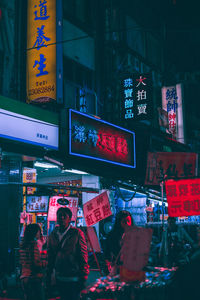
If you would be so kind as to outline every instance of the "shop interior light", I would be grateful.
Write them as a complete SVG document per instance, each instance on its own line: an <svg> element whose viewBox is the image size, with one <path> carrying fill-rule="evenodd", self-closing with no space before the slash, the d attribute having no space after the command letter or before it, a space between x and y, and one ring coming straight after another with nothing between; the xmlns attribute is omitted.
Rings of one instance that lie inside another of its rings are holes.
<svg viewBox="0 0 200 300"><path fill-rule="evenodd" d="M34 167L38 167L47 169L54 168L59 168L59 166L53 164L42 162L38 162L38 161L34 163Z"/></svg>
<svg viewBox="0 0 200 300"><path fill-rule="evenodd" d="M68 172L71 173L83 175L88 175L88 173L86 173L86 172L74 169L65 169L61 171L63 172L62 173Z"/></svg>

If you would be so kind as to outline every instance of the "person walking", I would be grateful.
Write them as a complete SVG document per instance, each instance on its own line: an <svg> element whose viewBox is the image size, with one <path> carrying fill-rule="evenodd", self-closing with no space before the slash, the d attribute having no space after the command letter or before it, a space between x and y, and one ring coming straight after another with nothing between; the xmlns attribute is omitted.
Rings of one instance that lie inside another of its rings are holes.
<svg viewBox="0 0 200 300"><path fill-rule="evenodd" d="M70 209L66 207L60 207L57 212L57 220L58 226L51 233L48 240L47 253L48 258L47 271L47 288L50 288L52 281L52 274L55 274L56 287L57 287L59 294L61 300L80 300L80 291L84 288L89 272L88 257L87 246L84 234L80 229L71 227L70 222L72 217L72 213Z"/></svg>
<svg viewBox="0 0 200 300"><path fill-rule="evenodd" d="M44 268L40 253L38 246L38 241L41 237L41 227L37 224L30 224L26 226L23 239L20 245L20 253L21 273L20 277L24 296L24 300L45 300L44 285L43 279L44 273Z"/></svg>

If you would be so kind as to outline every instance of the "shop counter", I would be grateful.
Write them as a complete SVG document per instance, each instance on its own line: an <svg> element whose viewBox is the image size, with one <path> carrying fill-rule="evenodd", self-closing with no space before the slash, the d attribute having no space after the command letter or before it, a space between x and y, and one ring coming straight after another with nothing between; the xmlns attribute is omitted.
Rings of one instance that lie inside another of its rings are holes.
<svg viewBox="0 0 200 300"><path fill-rule="evenodd" d="M112 277L108 276L99 278L91 285L82 291L82 300L101 300L105 299L124 300L161 300L167 300L169 288L176 270L176 268L168 269L169 268L152 267L148 267L145 273L146 279L142 282L135 282L127 283L129 282L120 281L120 276L118 275Z"/></svg>

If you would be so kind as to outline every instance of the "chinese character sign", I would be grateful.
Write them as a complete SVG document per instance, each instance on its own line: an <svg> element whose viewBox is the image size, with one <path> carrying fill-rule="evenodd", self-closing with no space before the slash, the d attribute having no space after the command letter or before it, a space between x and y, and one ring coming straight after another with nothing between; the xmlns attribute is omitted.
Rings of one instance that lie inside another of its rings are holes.
<svg viewBox="0 0 200 300"><path fill-rule="evenodd" d="M73 155L93 159L114 164L131 168L135 168L136 164L135 151L135 136L134 132L128 130L115 125L109 123L105 121L97 119L91 116L69 109L69 153Z"/></svg>
<svg viewBox="0 0 200 300"><path fill-rule="evenodd" d="M167 87L163 87L162 90L162 108L167 112L168 116L168 122L169 126L167 132L172 134L174 138L175 138L180 142L184 143L184 134L183 121L182 100L182 91L181 84L176 84L178 85Z"/></svg>
<svg viewBox="0 0 200 300"><path fill-rule="evenodd" d="M85 221L87 226L91 226L108 217L113 214L112 213L110 207L109 199L107 193L108 192L103 192L103 193L99 195L91 200L87 202L83 205L83 209Z"/></svg>
<svg viewBox="0 0 200 300"><path fill-rule="evenodd" d="M127 76L122 79L121 95L122 111L122 118L127 121L134 120L146 120L152 118L152 82L149 74L141 74L139 75L133 75Z"/></svg>
<svg viewBox="0 0 200 300"><path fill-rule="evenodd" d="M48 102L56 100L56 0L29 0L28 3L27 35L27 75L26 73L27 81L27 102L34 102L41 103Z"/></svg>
<svg viewBox="0 0 200 300"><path fill-rule="evenodd" d="M135 227L126 232L123 238L123 243L121 253L121 261L123 262L123 266L129 270L134 271L141 271L147 265L148 261L151 242L152 236L152 228Z"/></svg>
<svg viewBox="0 0 200 300"><path fill-rule="evenodd" d="M197 153L177 152L160 152L152 153L148 152L148 158L146 172L146 176L145 185L160 185L160 183L163 179L165 175L167 178L174 179L179 178L181 179L194 177L196 174Z"/></svg>
<svg viewBox="0 0 200 300"><path fill-rule="evenodd" d="M165 182L166 193L168 205L168 212L169 216L174 217L200 215L200 179L185 179L181 180L169 180Z"/></svg>
<svg viewBox="0 0 200 300"><path fill-rule="evenodd" d="M77 217L78 205L78 198L74 197L65 197L65 196L63 197L69 201L69 204L64 206L59 204L59 203L56 201L62 197L59 196L53 196L55 197L51 197L49 201L48 218L48 222L51 221L57 222L57 214L56 216L57 210L61 207L67 207L71 209L72 213L72 218L71 220L76 222Z"/></svg>

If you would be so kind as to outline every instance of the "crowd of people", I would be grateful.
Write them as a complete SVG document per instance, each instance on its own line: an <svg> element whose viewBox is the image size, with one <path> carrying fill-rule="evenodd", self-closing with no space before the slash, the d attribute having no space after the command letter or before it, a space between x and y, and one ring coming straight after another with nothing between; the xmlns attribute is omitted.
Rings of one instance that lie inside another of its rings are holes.
<svg viewBox="0 0 200 300"><path fill-rule="evenodd" d="M81 291L85 287L89 272L87 244L83 231L79 228L72 227L70 224L72 216L71 210L66 207L60 207L57 212L57 225L48 237L47 248L47 259L42 259L41 254L44 242L39 224L30 224L25 227L24 235L20 245L20 254L21 274L20 279L24 297L25 300L43 300L48 299L55 287L59 295L61 300L79 300ZM176 219L168 217L167 227L163 228L158 254L161 265L170 268L177 265L180 258L180 253L188 242L193 249L199 249L197 244L188 234L184 229L176 224ZM119 274L120 265L122 264L121 259L121 252L124 234L133 227L136 227L132 216L129 211L121 210L115 217L115 222L111 231L108 235L103 250L103 254L107 268L106 276L108 274L111 276ZM196 255L191 261L191 265L196 261L200 263L198 251L196 251ZM183 274L179 272L176 281L178 291L179 284Z"/></svg>

